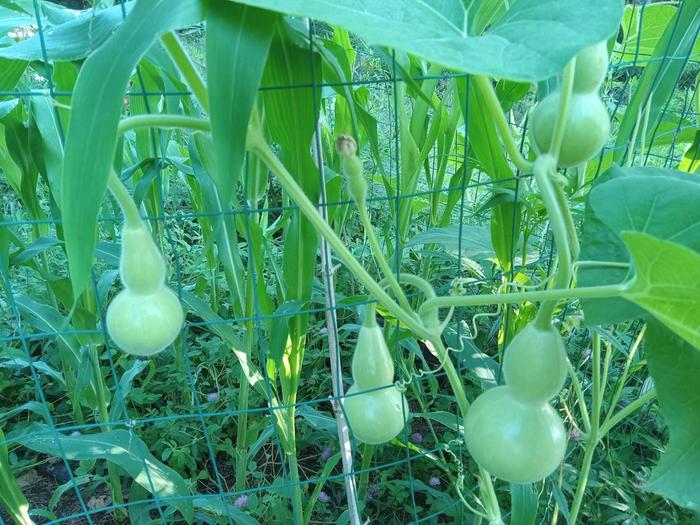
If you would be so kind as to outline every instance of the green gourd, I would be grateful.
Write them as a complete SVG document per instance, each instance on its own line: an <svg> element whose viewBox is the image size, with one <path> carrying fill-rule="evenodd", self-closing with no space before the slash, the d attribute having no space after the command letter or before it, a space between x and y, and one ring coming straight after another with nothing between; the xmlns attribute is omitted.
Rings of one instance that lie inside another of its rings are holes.
<svg viewBox="0 0 700 525"><path fill-rule="evenodd" d="M408 407L404 395L393 385L388 388L362 393L360 388L355 384L347 391L343 401L344 410L354 436L360 441L369 444L379 444L387 442L397 436L405 425L405 417L408 413Z"/></svg>
<svg viewBox="0 0 700 525"><path fill-rule="evenodd" d="M125 225L122 231L122 251L120 261L120 277L125 288L113 298L106 312L106 325L108 333L117 346L126 353L141 356L150 356L165 349L174 341L181 329L184 319L183 311L176 294L165 285L165 263L144 223L138 225Z"/></svg>
<svg viewBox="0 0 700 525"><path fill-rule="evenodd" d="M405 418L408 412L408 407L405 397L394 385L394 366L381 329L377 324L375 317L375 309L373 305L369 305L366 310L364 322L360 329L352 363L353 384L342 401L344 411L353 434L359 441L370 444L384 443L398 435L405 425Z"/></svg>
<svg viewBox="0 0 700 525"><path fill-rule="evenodd" d="M609 118L606 107L597 94L593 93L584 94L580 93L572 93L558 163L560 167L571 167L576 166L590 159L600 152L606 141L610 130ZM560 92L556 91L548 95L533 108L530 118L530 137L537 153L542 154L549 151L559 109Z"/></svg>
<svg viewBox="0 0 700 525"><path fill-rule="evenodd" d="M607 46L607 41L603 41L582 50L576 57L573 91L580 93L597 93L605 77L608 65L609 58Z"/></svg>
<svg viewBox="0 0 700 525"><path fill-rule="evenodd" d="M466 446L476 462L496 477L514 483L529 483L538 481L552 473L559 465L563 459L566 451L567 437L561 418L548 403L530 403L519 400L508 386L499 386L490 389L480 395L468 409L464 422L464 435Z"/></svg>
<svg viewBox="0 0 700 525"><path fill-rule="evenodd" d="M507 347L504 354L503 371L506 382L516 397L523 400L544 402L555 396L561 389L565 381L568 370L566 353L563 341L558 331L552 326L544 330L540 328L532 321L520 331L516 335Z"/></svg>

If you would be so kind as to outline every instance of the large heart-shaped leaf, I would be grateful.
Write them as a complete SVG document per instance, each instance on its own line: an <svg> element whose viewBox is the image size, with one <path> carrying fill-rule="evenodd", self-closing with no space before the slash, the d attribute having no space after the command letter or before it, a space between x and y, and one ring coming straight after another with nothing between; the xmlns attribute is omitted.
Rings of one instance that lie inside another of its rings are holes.
<svg viewBox="0 0 700 525"><path fill-rule="evenodd" d="M634 263L636 274L633 286L623 293L624 297L643 307L674 332L700 350L700 254L682 245L637 232L623 232L622 238L630 252Z"/></svg>
<svg viewBox="0 0 700 525"><path fill-rule="evenodd" d="M115 430L93 434L67 436L51 429L47 425L33 424L24 435L18 439L19 443L26 447L39 452L72 460L86 460L103 459L118 465L132 477L139 485L160 498L179 497L171 502L190 523L193 515L192 502L186 497L190 495L188 485L179 474L156 459L141 440L131 432L124 430Z"/></svg>
<svg viewBox="0 0 700 525"><path fill-rule="evenodd" d="M236 0L242 3L298 16L302 16L344 27L373 44L400 49L435 63L466 72L526 81L542 80L557 74L578 51L587 46L604 40L617 31L623 12L622 1L616 0L514 0L505 14L479 36L468 35L465 29L468 23L462 2L455 0L432 2L424 0L350 0L343 2L333 2L329 0Z"/></svg>
<svg viewBox="0 0 700 525"><path fill-rule="evenodd" d="M668 239L700 252L700 207L696 206L700 199L700 179L674 170L654 168L627 168L613 167L600 177L598 183L590 192L583 231L581 260L592 261L629 262L629 254L620 237L621 231L641 231L662 239ZM604 299L590 299L582 301L587 325L596 325L617 322L643 315L643 310L626 300L619 298ZM579 284L583 286L620 283L629 275L626 269L602 266L584 268L579 273Z"/></svg>
<svg viewBox="0 0 700 525"><path fill-rule="evenodd" d="M670 441L658 464L654 469L647 483L647 489L672 500L679 505L696 510L700 509L700 484L697 479L700 468L700 412L697 408L700 404L700 383L698 379L700 372L700 353L658 323L653 321L647 326L645 352L657 392L661 410L670 432Z"/></svg>

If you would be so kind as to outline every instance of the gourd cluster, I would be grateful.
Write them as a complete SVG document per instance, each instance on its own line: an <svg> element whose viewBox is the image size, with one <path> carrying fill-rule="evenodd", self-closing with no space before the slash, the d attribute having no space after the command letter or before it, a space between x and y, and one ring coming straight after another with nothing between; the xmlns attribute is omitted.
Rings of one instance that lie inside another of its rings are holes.
<svg viewBox="0 0 700 525"><path fill-rule="evenodd" d="M379 444L387 442L398 435L405 425L405 419L408 409L405 397L394 384L394 365L380 326L374 317L374 307L368 307L365 320L359 331L358 339L352 361L352 374L354 382L343 399L343 408L353 434L359 441L369 444Z"/></svg>
<svg viewBox="0 0 700 525"><path fill-rule="evenodd" d="M177 336L184 321L183 310L175 293L165 285L166 268L162 255L155 244L147 227L140 221L136 224L126 223L122 230L122 250L120 260L120 278L125 288L111 301L106 314L107 331L117 346L126 353L141 356L149 356L161 351L171 344Z"/></svg>
<svg viewBox="0 0 700 525"><path fill-rule="evenodd" d="M599 95L599 90L605 77L608 63L607 43L605 41L585 49L576 56L573 89L559 156L559 166L565 168L577 166L585 162L597 154L604 145L610 130L609 117L605 106ZM530 118L530 131L531 143L538 154L549 152L559 110L561 92L557 90L548 95L533 108Z"/></svg>
<svg viewBox="0 0 700 525"><path fill-rule="evenodd" d="M566 433L561 419L548 402L563 386L568 368L564 344L558 331L551 325L543 330L532 321L516 335L505 350L503 365L505 385L492 388L478 397L469 409L465 417L464 430L465 441L470 453L479 464L495 476L508 481L518 483L534 482L549 475L562 462L566 449Z"/></svg>

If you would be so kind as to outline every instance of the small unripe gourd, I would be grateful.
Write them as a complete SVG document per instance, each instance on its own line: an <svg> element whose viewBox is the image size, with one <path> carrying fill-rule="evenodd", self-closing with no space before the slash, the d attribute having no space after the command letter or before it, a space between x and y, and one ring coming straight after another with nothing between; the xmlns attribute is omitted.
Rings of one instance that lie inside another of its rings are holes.
<svg viewBox="0 0 700 525"><path fill-rule="evenodd" d="M608 114L605 106L596 93L573 93L571 99L558 161L560 167L571 167L576 166L590 159L600 152L607 139L610 127ZM531 142L534 146L538 154L549 152L552 138L559 111L560 92L556 91L548 95L533 108L530 118L530 132Z"/></svg>
<svg viewBox="0 0 700 525"><path fill-rule="evenodd" d="M580 93L596 93L599 89L605 77L608 65L609 58L606 40L584 49L576 56L576 60L573 91Z"/></svg>
<svg viewBox="0 0 700 525"><path fill-rule="evenodd" d="M360 329L352 363L353 384L342 401L344 411L354 436L360 441L369 444L382 444L394 438L404 427L408 406L404 396L394 385L394 366L381 329L374 318L374 307L368 307L364 324Z"/></svg>
<svg viewBox="0 0 700 525"><path fill-rule="evenodd" d="M566 379L568 368L564 343L558 331L552 325L547 329L542 329L532 322L519 331L507 347L504 354L503 369L504 378L514 395L519 399L531 402L539 401L544 402L555 396L561 389Z"/></svg>
<svg viewBox="0 0 700 525"><path fill-rule="evenodd" d="M125 287L111 302L106 312L106 324L108 333L117 346L126 353L141 356L149 356L161 351L171 344L180 332L184 319L183 310L176 295L165 284L165 263L146 226L142 224L139 226L125 225L122 231L122 251L120 261L120 278Z"/></svg>

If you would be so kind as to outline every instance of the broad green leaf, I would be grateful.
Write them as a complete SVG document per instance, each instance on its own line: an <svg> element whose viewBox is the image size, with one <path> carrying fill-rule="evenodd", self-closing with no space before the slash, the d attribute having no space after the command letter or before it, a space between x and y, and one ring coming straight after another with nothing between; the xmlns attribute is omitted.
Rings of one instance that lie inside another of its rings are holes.
<svg viewBox="0 0 700 525"><path fill-rule="evenodd" d="M51 28L43 33L43 43L38 31L34 36L8 47L0 48L0 57L8 59L27 61L44 61L43 45L49 61L72 61L84 59L106 40L123 20L122 6L115 6L108 9L92 10L85 10L79 17L67 22ZM124 7L128 14L136 4L145 2L127 2Z"/></svg>
<svg viewBox="0 0 700 525"><path fill-rule="evenodd" d="M456 252L461 249L460 255L466 257L477 260L495 257L495 253L491 241L490 233L488 228L484 226L464 225L454 224L441 228L433 228L417 234L408 241L407 246L413 246L423 244L437 244L450 251Z"/></svg>
<svg viewBox="0 0 700 525"><path fill-rule="evenodd" d="M682 506L696 511L700 510L700 485L697 480L700 469L700 414L697 407L700 403L700 352L656 322L650 322L645 336L645 353L657 393L660 407L670 433L670 440L659 462L652 472L646 488Z"/></svg>
<svg viewBox="0 0 700 525"><path fill-rule="evenodd" d="M207 18L206 47L207 77L212 135L216 162L214 171L210 173L215 182L221 201L226 210L239 181L244 161L247 129L268 53L276 18L269 12L251 7L225 2L212 2L209 7Z"/></svg>
<svg viewBox="0 0 700 525"><path fill-rule="evenodd" d="M188 485L177 472L157 460L150 452L141 439L131 432L124 430L114 430L92 434L68 436L51 429L45 425L35 424L30 426L26 434L17 440L20 444L35 451L67 459L71 461L102 459L118 465L141 486L160 498L175 497L183 498L174 500L170 503L178 509L187 520L191 523L193 511L191 500L186 499L190 494Z"/></svg>
<svg viewBox="0 0 700 525"><path fill-rule="evenodd" d="M644 112L648 102L650 106L646 143L650 142L661 114L666 111L668 101L675 89L678 81L685 68L700 28L700 0L685 0L676 11L673 18L667 25L663 35L659 40L630 101L625 110L624 116L618 128L613 158L619 164L625 156L640 113ZM638 136L637 141L642 139Z"/></svg>
<svg viewBox="0 0 700 525"><path fill-rule="evenodd" d="M651 168L627 168L613 167L600 177L589 195L583 229L581 260L629 263L629 254L620 237L621 231L642 231L659 238L672 240L700 252L700 207L696 206L700 198L700 178L669 169ZM644 310L622 298L586 300L582 301L586 323L590 325L606 324L642 316ZM628 275L627 269L601 266L582 268L578 274L578 285L585 286L622 283Z"/></svg>
<svg viewBox="0 0 700 525"><path fill-rule="evenodd" d="M511 3L510 10L480 36L468 36L464 30L467 20L459 0L451 0L438 3L415 0L366 0L362 2L333 3L326 0L243 0L242 3L298 16L303 16L343 27L373 44L402 50L443 66L471 73L527 81L542 80L557 74L578 51L615 33L623 13L622 2L617 0L517 0Z"/></svg>
<svg viewBox="0 0 700 525"><path fill-rule="evenodd" d="M160 34L194 23L201 19L201 0L152 0L137 2L132 11L111 37L86 60L80 71L72 100L72 115L66 139L61 192L61 210L71 279L75 298L79 296L86 284L94 257L96 218L105 192L117 141L116 131L123 104L123 95L129 78L138 61Z"/></svg>
<svg viewBox="0 0 700 525"><path fill-rule="evenodd" d="M700 350L700 253L679 244L638 232L622 232L622 238L631 254L636 273L632 287L622 294L628 299L643 307L679 336Z"/></svg>

